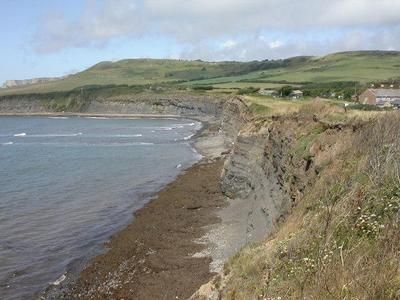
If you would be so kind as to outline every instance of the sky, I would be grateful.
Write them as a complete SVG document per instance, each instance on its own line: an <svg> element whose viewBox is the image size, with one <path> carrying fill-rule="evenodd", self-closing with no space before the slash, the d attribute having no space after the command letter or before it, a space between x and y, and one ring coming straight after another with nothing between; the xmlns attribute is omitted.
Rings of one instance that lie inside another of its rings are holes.
<svg viewBox="0 0 400 300"><path fill-rule="evenodd" d="M283 58L301 55L322 55L340 51L363 50L400 50L400 0L214 0L7 0L0 0L0 83L8 79L25 79L68 75L85 69L101 61L113 61L129 58L154 58L199 59L211 61L232 60L244 61Z"/></svg>

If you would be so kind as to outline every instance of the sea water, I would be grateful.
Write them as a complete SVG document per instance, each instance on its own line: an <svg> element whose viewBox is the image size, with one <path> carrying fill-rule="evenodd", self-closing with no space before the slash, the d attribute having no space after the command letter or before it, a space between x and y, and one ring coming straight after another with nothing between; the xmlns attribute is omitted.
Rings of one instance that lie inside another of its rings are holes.
<svg viewBox="0 0 400 300"><path fill-rule="evenodd" d="M199 156L190 145L190 139L202 125L197 121L183 119L128 119L73 117L0 117L0 299L31 299L49 284L56 284L70 274L72 270L100 251L104 242L113 234L128 224L133 218L132 213L144 205L154 193L177 176L179 172L199 160Z"/></svg>

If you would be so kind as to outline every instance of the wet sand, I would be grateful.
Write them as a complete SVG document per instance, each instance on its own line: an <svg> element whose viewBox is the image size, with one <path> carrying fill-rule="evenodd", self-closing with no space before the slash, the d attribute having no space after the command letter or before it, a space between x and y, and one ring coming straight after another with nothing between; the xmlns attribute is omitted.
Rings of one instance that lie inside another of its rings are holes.
<svg viewBox="0 0 400 300"><path fill-rule="evenodd" d="M115 235L107 245L108 251L104 254L95 257L83 271L75 284L57 296L57 298L74 299L187 299L203 284L212 278L213 274L209 272L210 257L193 257L193 254L203 250L205 246L194 241L205 234L205 226L220 222L216 212L226 204L220 189L219 179L223 163L222 158L208 163L203 161L193 166L182 174L173 182L168 185L150 202L143 208L136 212L133 222L120 232Z"/></svg>

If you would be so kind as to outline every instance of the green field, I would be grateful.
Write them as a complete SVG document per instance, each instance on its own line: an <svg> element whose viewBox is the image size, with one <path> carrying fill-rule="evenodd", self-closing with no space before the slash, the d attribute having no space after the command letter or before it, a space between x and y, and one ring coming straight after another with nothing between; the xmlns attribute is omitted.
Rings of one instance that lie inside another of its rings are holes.
<svg viewBox="0 0 400 300"><path fill-rule="evenodd" d="M211 84L215 85L238 82L255 83L296 83L300 84L309 83L316 83L340 81L356 81L361 83L365 83L373 81L387 80L391 78L400 78L400 52L389 52L377 51L375 52L355 52L339 53L321 57L310 57L306 61L281 68L277 68L265 71L259 71L250 73L240 76L233 77L217 78L209 80L200 80L191 82L191 84Z"/></svg>
<svg viewBox="0 0 400 300"><path fill-rule="evenodd" d="M322 57L298 57L282 60L271 60L247 62L215 62L149 59L131 59L114 62L101 62L86 70L70 76L64 79L56 81L0 90L0 95L53 92L58 91L66 91L85 86L102 85L125 85L160 86L184 89L188 87L199 86L211 86L222 89L236 89L251 86L262 88L278 88L284 84L299 85L314 83L322 83L344 81L358 82L362 84L374 81L388 80L392 78L400 79L400 52L378 51L365 51L361 52L348 52L332 54Z"/></svg>

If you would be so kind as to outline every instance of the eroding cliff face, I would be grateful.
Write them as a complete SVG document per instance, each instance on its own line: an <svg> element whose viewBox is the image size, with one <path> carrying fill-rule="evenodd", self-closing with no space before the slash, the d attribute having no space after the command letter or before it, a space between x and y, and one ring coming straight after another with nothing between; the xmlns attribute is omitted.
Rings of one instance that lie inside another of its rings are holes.
<svg viewBox="0 0 400 300"><path fill-rule="evenodd" d="M230 150L226 158L221 176L221 189L227 197L227 206L217 212L222 222L212 227L201 241L210 245L209 249L199 255L210 255L213 259L210 268L212 272L221 272L224 264L227 260L244 246L250 243L262 240L273 232L277 223L289 210L295 198L291 187L285 184L285 177L292 164L291 147L292 139L289 131L284 129L286 125L279 120L257 120L249 111L245 103L239 98L234 98L224 104L221 122L221 129L224 133L226 143Z"/></svg>
<svg viewBox="0 0 400 300"><path fill-rule="evenodd" d="M0 99L0 113L44 113L48 111L48 110L43 104L40 100L27 98L5 98L7 97Z"/></svg>
<svg viewBox="0 0 400 300"><path fill-rule="evenodd" d="M158 97L141 98L125 100L120 100L116 99L111 101L98 99L91 101L85 112L108 113L116 113L127 114L131 113L140 114L167 114L191 116L199 116L218 117L222 114L223 104L221 100L208 97L193 97L190 96L182 98Z"/></svg>
<svg viewBox="0 0 400 300"><path fill-rule="evenodd" d="M289 209L292 201L291 197L283 184L283 178L285 170L285 165L289 163L289 156L285 151L289 149L288 145L291 141L289 137L281 136L272 123L267 123L260 126L256 125L252 122L248 122L239 132L233 146L232 151L225 163L221 178L221 189L229 197L232 210L240 211L242 216L235 215L239 220L233 218L228 222L233 222L238 225L236 229L241 230L241 235L239 245L243 246L248 243L260 240L272 232L276 223Z"/></svg>
<svg viewBox="0 0 400 300"><path fill-rule="evenodd" d="M19 80L7 80L3 83L2 88L8 88L17 87L34 84L42 83L59 80L67 78L69 76L64 76L60 77L48 77L38 78Z"/></svg>
<svg viewBox="0 0 400 300"><path fill-rule="evenodd" d="M224 102L222 114L221 119L221 129L224 133L226 138L227 143L233 144L236 139L241 128L251 120L251 114L246 105L242 99L238 97L235 97Z"/></svg>
<svg viewBox="0 0 400 300"><path fill-rule="evenodd" d="M77 97L69 97L62 100L48 95L42 96L34 96L30 95L22 96L8 96L0 97L0 113L7 114L55 113L81 113L104 114L150 114L192 116L201 117L205 119L218 118L222 115L223 105L226 99L209 96L191 96L155 95L139 95L119 97L84 99Z"/></svg>

